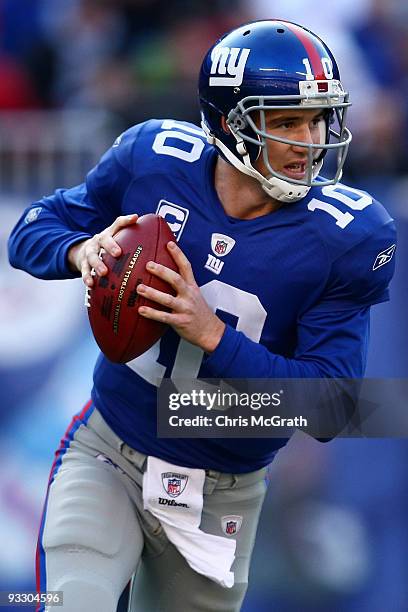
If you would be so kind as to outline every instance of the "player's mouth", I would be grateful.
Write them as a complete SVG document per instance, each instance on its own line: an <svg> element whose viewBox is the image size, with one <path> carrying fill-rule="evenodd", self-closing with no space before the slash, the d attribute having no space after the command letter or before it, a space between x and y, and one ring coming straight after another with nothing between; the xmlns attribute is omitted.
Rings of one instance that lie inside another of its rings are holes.
<svg viewBox="0 0 408 612"><path fill-rule="evenodd" d="M307 166L306 162L298 162L294 163L288 164L284 166L284 174L288 176L288 178L292 178L296 180L300 180L305 178L306 172L306 166Z"/></svg>

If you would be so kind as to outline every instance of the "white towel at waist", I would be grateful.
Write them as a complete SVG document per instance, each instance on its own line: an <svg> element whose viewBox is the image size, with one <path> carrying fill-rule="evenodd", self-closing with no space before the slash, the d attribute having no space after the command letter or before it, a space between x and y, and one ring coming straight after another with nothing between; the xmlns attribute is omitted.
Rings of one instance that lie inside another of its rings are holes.
<svg viewBox="0 0 408 612"><path fill-rule="evenodd" d="M199 528L203 506L203 489L205 478L205 470L188 468L168 463L160 459L148 456L147 467L143 480L143 492L144 508L150 511L160 522L168 538L184 557L192 569L225 587L231 588L234 584L234 574L230 570L235 557L236 541L231 539L206 533Z"/></svg>

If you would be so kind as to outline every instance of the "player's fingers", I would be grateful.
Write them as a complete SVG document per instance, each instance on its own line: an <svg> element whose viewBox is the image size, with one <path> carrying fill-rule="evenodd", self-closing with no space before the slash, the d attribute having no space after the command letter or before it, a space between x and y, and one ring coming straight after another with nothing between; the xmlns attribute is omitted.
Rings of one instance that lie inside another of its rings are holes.
<svg viewBox="0 0 408 612"><path fill-rule="evenodd" d="M108 229L109 229L111 235L115 234L118 230L131 224L136 222L138 218L138 216L135 212L134 214L127 215L123 215L116 218L116 219L111 225Z"/></svg>
<svg viewBox="0 0 408 612"><path fill-rule="evenodd" d="M99 238L99 245L113 257L117 257L121 255L122 251L120 247L117 243L112 236L106 233L106 235L103 231Z"/></svg>
<svg viewBox="0 0 408 612"><path fill-rule="evenodd" d="M86 259L83 259L81 266L81 271L82 279L85 285L89 287L91 287L95 284L93 278L94 272L89 265Z"/></svg>
<svg viewBox="0 0 408 612"><path fill-rule="evenodd" d="M147 270L156 276L169 283L178 293L182 292L185 288L186 284L183 278L176 272L160 264L151 261L147 263L146 268Z"/></svg>
<svg viewBox="0 0 408 612"><path fill-rule="evenodd" d="M135 214L119 216L111 225L98 235L97 235L99 246L105 249L108 253L114 257L118 257L122 254L122 249L113 237L119 230L137 221L139 215Z"/></svg>
<svg viewBox="0 0 408 612"><path fill-rule="evenodd" d="M170 325L174 324L176 315L165 311L161 311L147 306L142 306L138 308L139 314L146 318Z"/></svg>
<svg viewBox="0 0 408 612"><path fill-rule="evenodd" d="M93 268L98 276L102 276L107 274L108 270L107 266L103 262L98 253L93 250L89 249L86 255L86 261L89 267L89 268Z"/></svg>
<svg viewBox="0 0 408 612"><path fill-rule="evenodd" d="M137 292L142 296L159 304L167 307L173 309L178 308L177 299L173 296L143 284L139 284L137 287Z"/></svg>
<svg viewBox="0 0 408 612"><path fill-rule="evenodd" d="M178 245L175 242L171 241L167 245L167 247L179 269L180 274L188 284L196 283L190 262Z"/></svg>

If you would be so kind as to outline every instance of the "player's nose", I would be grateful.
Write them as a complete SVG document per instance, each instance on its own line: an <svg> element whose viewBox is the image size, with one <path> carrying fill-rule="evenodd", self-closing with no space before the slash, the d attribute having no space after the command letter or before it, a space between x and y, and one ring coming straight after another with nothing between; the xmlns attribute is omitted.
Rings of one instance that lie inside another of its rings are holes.
<svg viewBox="0 0 408 612"><path fill-rule="evenodd" d="M300 143L309 144L313 144L314 140L313 141L313 136L310 128L309 123L302 123L298 128L295 135L294 140ZM295 152L305 153L305 148L300 145L293 145L292 148Z"/></svg>

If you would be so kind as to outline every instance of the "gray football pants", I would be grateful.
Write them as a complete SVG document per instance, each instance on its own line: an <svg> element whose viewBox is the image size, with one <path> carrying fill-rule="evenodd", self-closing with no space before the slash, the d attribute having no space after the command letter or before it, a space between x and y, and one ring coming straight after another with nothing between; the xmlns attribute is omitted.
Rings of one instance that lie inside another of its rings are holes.
<svg viewBox="0 0 408 612"><path fill-rule="evenodd" d="M158 520L149 512L143 509L142 482L146 456L128 447L107 425L97 410L94 410L86 423L78 427L64 455L48 492L39 542L42 558L42 591L63 591L64 605L61 609L65 612L116 612L117 602L129 579L134 575L129 611L137 612L239 612L247 588L249 567L260 512L265 494L265 469L245 474L234 475L211 471L206 471L201 529L209 534L222 535L222 517L229 515L242 515L242 526L234 536L237 542L236 557L231 569L235 575L235 584L231 589L225 588L192 570L180 553L168 540Z"/></svg>

